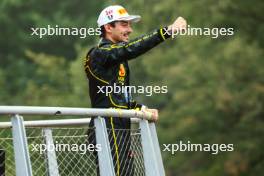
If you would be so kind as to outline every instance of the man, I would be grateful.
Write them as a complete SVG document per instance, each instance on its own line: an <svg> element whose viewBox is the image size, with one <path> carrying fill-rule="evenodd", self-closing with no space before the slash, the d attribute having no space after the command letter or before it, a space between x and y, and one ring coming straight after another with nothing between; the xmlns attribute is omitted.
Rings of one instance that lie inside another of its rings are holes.
<svg viewBox="0 0 264 176"><path fill-rule="evenodd" d="M128 64L128 60L136 58L170 37L172 33L178 30L186 29L186 21L180 17L170 26L158 29L151 33L129 41L129 36L133 31L131 27L131 22L137 22L142 18L137 15L129 15L125 8L118 5L106 7L100 14L97 22L99 27L101 28L101 39L97 46L92 48L88 53L85 62L85 69L89 82L89 90L91 102L93 108L107 108L130 109L137 109L146 112L154 113L157 121L158 113L157 109L149 109L133 100L130 92L126 90L117 92L106 92L110 86L111 87L117 86L122 87L129 86L129 79L130 73ZM115 171L117 176L124 175L133 175L132 156L129 148L130 146L130 135L129 131L131 123L130 124L130 119L126 118L106 117L106 127L112 130L108 137L114 139L109 141L112 149L112 155L115 163ZM127 129L121 133L123 134L118 133L120 129ZM93 119L90 125L93 126Z"/></svg>

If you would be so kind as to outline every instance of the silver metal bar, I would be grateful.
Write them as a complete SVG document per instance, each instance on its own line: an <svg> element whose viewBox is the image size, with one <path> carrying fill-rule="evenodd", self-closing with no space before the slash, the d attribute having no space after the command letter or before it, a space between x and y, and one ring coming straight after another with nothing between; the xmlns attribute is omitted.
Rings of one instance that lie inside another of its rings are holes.
<svg viewBox="0 0 264 176"><path fill-rule="evenodd" d="M94 119L94 123L96 132L96 143L101 145L101 149L103 150L96 152L98 153L99 165L100 175L103 176L115 176L115 174L112 156L109 142L108 135L106 127L105 121L103 118L99 117Z"/></svg>
<svg viewBox="0 0 264 176"><path fill-rule="evenodd" d="M88 126L86 125L90 123L91 118L83 118L79 119L69 119L51 120L42 120L28 121L24 121L24 126L27 127L56 127L73 126ZM11 122L0 122L0 129L3 128L11 128L12 126ZM131 122L134 123L139 123L140 119L136 118L131 118Z"/></svg>
<svg viewBox="0 0 264 176"><path fill-rule="evenodd" d="M18 115L16 115L12 117L12 131L14 147L15 158L16 172L16 176L32 176L32 171L30 159L29 154L27 141L26 136L25 128L23 124L23 117Z"/></svg>
<svg viewBox="0 0 264 176"><path fill-rule="evenodd" d="M147 120L141 120L139 124L140 124L141 134L141 140L143 151L144 164L145 168L145 172L146 176L160 176L159 170L158 168L158 164L156 160L155 152L152 139L151 138L151 134L148 122Z"/></svg>
<svg viewBox="0 0 264 176"><path fill-rule="evenodd" d="M45 140L47 149L46 152L47 164L49 176L59 176L59 173L57 159L56 154L55 147L52 148L55 150L49 150L49 146L54 146L54 143L52 134L52 130L48 128L44 128L46 129L43 129L43 133Z"/></svg>
<svg viewBox="0 0 264 176"><path fill-rule="evenodd" d="M162 159L161 152L158 139L157 133L156 129L155 124L156 123L152 122L148 124L150 125L149 126L152 140L153 144L157 163L158 163L158 167L160 176L165 176L165 172L163 163Z"/></svg>
<svg viewBox="0 0 264 176"><path fill-rule="evenodd" d="M25 115L64 115L64 116L68 115L89 116L96 116L115 117L130 118L134 117L137 118L148 119L152 119L153 115L152 113L144 113L141 111L133 110L113 109L107 108L103 109L97 108L78 108L58 107L48 107L28 106L0 106L0 114L5 115L3 114L10 115L18 114Z"/></svg>

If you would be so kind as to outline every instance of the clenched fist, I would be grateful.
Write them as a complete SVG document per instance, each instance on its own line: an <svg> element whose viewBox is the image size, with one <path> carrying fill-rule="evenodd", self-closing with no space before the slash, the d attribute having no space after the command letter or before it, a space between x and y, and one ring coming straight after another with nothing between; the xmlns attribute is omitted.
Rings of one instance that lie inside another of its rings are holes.
<svg viewBox="0 0 264 176"><path fill-rule="evenodd" d="M178 32L178 31L185 30L186 30L187 26L187 23L185 19L181 17L178 17L174 22L172 25L168 26L168 30L172 32L171 33L172 35Z"/></svg>

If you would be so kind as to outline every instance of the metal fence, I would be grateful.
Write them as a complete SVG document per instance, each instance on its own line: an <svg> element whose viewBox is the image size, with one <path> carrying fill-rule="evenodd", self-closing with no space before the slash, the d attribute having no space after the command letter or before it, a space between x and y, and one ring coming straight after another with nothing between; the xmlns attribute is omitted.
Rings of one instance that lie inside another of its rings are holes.
<svg viewBox="0 0 264 176"><path fill-rule="evenodd" d="M11 176L15 175L36 176L59 176L79 176L89 175L93 176L100 175L114 175L121 176L126 175L141 176L145 176L165 175L162 161L155 127L154 123L149 123L146 119L151 119L151 114L144 114L140 111L128 110L100 109L74 108L38 107L20 107L0 106L0 115L12 115L12 122L0 122L0 176ZM22 114L37 115L63 115L88 116L98 116L95 120L95 128L89 128L90 118L62 120L28 121L23 121ZM123 118L131 118L133 124L131 129L106 129L105 120L99 116L111 116Z"/></svg>

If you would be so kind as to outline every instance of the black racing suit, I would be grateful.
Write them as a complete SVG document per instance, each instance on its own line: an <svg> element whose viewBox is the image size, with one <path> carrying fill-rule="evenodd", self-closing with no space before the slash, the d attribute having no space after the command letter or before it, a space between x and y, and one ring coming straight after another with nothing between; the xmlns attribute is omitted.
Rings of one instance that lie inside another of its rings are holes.
<svg viewBox="0 0 264 176"><path fill-rule="evenodd" d="M142 105L139 104L132 100L130 92L125 89L111 93L105 91L118 87L123 88L129 85L129 74L130 76L128 61L141 55L153 48L166 39L171 36L166 32L167 28L161 28L149 34L137 38L129 42L124 42L114 43L107 39L103 38L101 42L95 47L91 48L87 54L85 61L85 69L89 82L89 91L91 102L93 108L108 108L131 109L140 109ZM106 125L109 130L109 134L110 146L112 150L112 155L115 163L115 171L117 176L124 175L133 175L132 158L130 152L130 131L129 131L131 124L130 119L126 118L109 117L105 117ZM94 141L95 136L94 135L88 135L93 139L89 139L89 141ZM94 126L93 118L89 126ZM122 129L128 129L126 130L120 130Z"/></svg>

